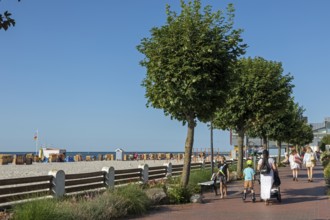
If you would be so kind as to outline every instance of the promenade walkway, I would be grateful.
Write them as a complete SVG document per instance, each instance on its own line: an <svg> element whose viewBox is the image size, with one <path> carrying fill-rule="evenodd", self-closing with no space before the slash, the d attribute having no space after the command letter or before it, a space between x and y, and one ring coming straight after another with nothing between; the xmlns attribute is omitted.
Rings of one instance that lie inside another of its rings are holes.
<svg viewBox="0 0 330 220"><path fill-rule="evenodd" d="M255 187L257 195L257 203L252 203L249 197L245 203L241 200L243 181L236 181L229 183L229 194L227 198L223 199L211 192L204 193L204 203L200 204L173 205L169 206L163 206L142 217L133 219L157 220L164 219L176 219L193 220L202 219L206 220L219 219L241 219L245 220L254 219L275 219L279 220L284 219L294 220L303 219L330 219L330 200L325 194L325 182L323 176L323 168L319 165L315 167L314 182L308 182L305 168L300 171L298 182L293 182L290 167L279 168L280 176L282 182L281 187L282 203L278 203L276 199L272 199L269 205L265 205L265 203L260 201L259 191L260 187L256 181Z"/></svg>

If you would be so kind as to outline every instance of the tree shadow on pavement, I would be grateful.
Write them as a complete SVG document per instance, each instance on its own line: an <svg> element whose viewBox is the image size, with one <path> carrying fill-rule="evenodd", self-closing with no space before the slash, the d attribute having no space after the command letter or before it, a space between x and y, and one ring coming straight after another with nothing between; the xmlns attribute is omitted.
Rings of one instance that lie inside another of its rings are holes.
<svg viewBox="0 0 330 220"><path fill-rule="evenodd" d="M307 175L307 171L303 169L304 170L300 170L298 177L299 181L300 180L306 179L306 182L308 178ZM317 172L317 173L314 173L313 177L314 179L319 178L323 179L323 173L321 173ZM285 179L287 178L289 179L291 178L292 180L292 174L288 174L290 175L279 176L282 178L286 178ZM314 171L315 172L315 168Z"/></svg>
<svg viewBox="0 0 330 220"><path fill-rule="evenodd" d="M287 198L287 197L282 199L282 204L286 204L301 203L306 202L320 200L318 201L322 200L326 200L328 198L320 198L316 196L314 197L291 197Z"/></svg>
<svg viewBox="0 0 330 220"><path fill-rule="evenodd" d="M323 186L317 186L315 187L311 185L311 187L307 188L295 189L291 189L283 190L281 194L282 196L282 200L284 204L293 203L303 202L310 201L322 200L327 199L324 195L325 195L325 190L327 189Z"/></svg>

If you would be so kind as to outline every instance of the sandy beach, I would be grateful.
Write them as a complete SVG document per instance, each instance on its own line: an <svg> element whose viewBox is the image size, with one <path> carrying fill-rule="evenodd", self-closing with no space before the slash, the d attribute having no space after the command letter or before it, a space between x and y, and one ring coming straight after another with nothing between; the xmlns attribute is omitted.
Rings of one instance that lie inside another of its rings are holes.
<svg viewBox="0 0 330 220"><path fill-rule="evenodd" d="M67 174L87 173L90 172L101 171L103 167L113 167L117 170L138 168L139 165L148 164L149 167L156 166L161 166L166 163L171 162L173 165L178 164L182 164L184 160L145 160L140 160L138 161L89 161L71 162L67 162L59 163L61 162L51 163L34 163L31 165L16 165L14 164L0 165L0 179L5 179L25 177L39 176L48 175L49 170L63 170Z"/></svg>

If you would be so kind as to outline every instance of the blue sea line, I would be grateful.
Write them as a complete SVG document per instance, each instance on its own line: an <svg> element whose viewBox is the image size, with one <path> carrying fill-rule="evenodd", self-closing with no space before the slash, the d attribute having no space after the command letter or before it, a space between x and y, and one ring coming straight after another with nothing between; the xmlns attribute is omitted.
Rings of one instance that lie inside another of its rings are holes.
<svg viewBox="0 0 330 220"><path fill-rule="evenodd" d="M86 156L94 156L97 158L99 154L103 155L103 156L107 154L113 154L115 159L116 152L73 152L67 151L66 154L67 157L73 157L78 154L80 154L85 161ZM136 151L134 152L123 152L123 154L130 155L132 155L136 153L140 155L143 154L148 154L167 153L171 153L175 155L178 154L183 154L184 152L145 152L140 152ZM35 154L35 152L0 152L0 154L13 154L21 155L30 154ZM219 153L222 155L229 155L229 152L222 152L224 153ZM208 153L206 153L206 156L208 156Z"/></svg>

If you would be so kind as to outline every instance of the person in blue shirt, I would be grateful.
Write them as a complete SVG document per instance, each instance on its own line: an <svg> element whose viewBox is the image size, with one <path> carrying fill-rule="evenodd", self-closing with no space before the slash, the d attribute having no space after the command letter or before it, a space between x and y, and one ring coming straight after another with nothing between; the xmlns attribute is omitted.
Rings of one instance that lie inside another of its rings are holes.
<svg viewBox="0 0 330 220"><path fill-rule="evenodd" d="M254 180L255 172L253 168L252 169L252 164L253 164L252 160L247 160L247 167L243 170L244 180L244 185L243 200L244 202L246 199L246 195L248 190L251 190L252 196L252 201L255 202L256 198L255 199L254 186Z"/></svg>

